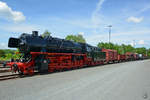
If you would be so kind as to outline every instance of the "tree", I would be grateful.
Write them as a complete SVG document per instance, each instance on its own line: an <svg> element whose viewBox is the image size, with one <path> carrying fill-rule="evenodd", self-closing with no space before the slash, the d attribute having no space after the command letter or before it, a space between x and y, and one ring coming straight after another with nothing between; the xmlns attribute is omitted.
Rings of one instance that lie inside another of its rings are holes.
<svg viewBox="0 0 150 100"><path fill-rule="evenodd" d="M86 43L86 42L82 35L67 35L65 39L68 40L70 40L76 42L82 43Z"/></svg>
<svg viewBox="0 0 150 100"><path fill-rule="evenodd" d="M77 36L78 41L76 41L82 43L86 43L86 42L82 35L78 34L80 35L77 35Z"/></svg>
<svg viewBox="0 0 150 100"><path fill-rule="evenodd" d="M5 57L5 53L4 50L0 50L0 57Z"/></svg>
<svg viewBox="0 0 150 100"><path fill-rule="evenodd" d="M99 42L97 46L100 48L110 49L117 50L118 54L123 54L127 52L135 52L135 48L130 45L126 45L124 44L120 45L111 43L105 43L101 42L100 44Z"/></svg>
<svg viewBox="0 0 150 100"><path fill-rule="evenodd" d="M101 42L100 44L99 42L97 46L100 48L110 49L114 49L116 45L112 43L105 43Z"/></svg>
<svg viewBox="0 0 150 100"><path fill-rule="evenodd" d="M136 48L136 52L140 54L146 54L147 51L145 47L140 47L142 48Z"/></svg>
<svg viewBox="0 0 150 100"><path fill-rule="evenodd" d="M13 54L9 53L7 53L5 59L7 60L11 60L9 59L13 58Z"/></svg>
<svg viewBox="0 0 150 100"><path fill-rule="evenodd" d="M125 47L125 51L128 52L135 52L135 48L130 45L126 45Z"/></svg>
<svg viewBox="0 0 150 100"><path fill-rule="evenodd" d="M147 51L148 56L150 59L150 47Z"/></svg>
<svg viewBox="0 0 150 100"><path fill-rule="evenodd" d="M0 50L0 60L10 60L11 58L18 59L19 59L20 55L21 54L16 53L20 51L17 49L18 50L5 49L4 50Z"/></svg>
<svg viewBox="0 0 150 100"><path fill-rule="evenodd" d="M47 30L45 30L45 32L41 35L42 37L51 36L52 33Z"/></svg>

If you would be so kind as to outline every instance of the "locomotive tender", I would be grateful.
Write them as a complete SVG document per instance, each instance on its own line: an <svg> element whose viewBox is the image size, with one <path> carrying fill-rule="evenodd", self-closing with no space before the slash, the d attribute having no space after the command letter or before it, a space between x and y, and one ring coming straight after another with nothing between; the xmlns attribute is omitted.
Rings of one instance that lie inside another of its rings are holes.
<svg viewBox="0 0 150 100"><path fill-rule="evenodd" d="M26 74L33 75L35 71L42 72L49 71L47 72L52 72L56 70L60 70L69 69L79 68L83 67L88 66L103 64L105 61L106 53L101 51L103 50L85 43L78 43L71 41L63 39L56 38L49 36L44 37L40 36L39 36L37 31L33 31L32 34L23 33L19 38L15 38L11 37L9 40L8 47L13 48L18 48L22 56L21 57L19 61L20 62L11 62L6 65L9 65L14 72L18 71L21 74Z"/></svg>

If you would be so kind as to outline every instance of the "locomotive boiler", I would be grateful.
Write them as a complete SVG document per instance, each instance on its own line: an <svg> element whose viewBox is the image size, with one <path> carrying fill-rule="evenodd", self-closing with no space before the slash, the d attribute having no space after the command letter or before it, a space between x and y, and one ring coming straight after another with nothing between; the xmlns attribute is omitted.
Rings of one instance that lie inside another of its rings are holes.
<svg viewBox="0 0 150 100"><path fill-rule="evenodd" d="M80 53L82 50L81 46L79 46L81 45L72 41L70 41L63 39L56 38L49 36L44 37L40 36L38 36L38 32L37 31L33 31L32 34L23 33L19 38L12 38L12 36L9 40L8 47L13 48L18 48L21 53L25 53L26 54L32 52L43 52L60 53Z"/></svg>

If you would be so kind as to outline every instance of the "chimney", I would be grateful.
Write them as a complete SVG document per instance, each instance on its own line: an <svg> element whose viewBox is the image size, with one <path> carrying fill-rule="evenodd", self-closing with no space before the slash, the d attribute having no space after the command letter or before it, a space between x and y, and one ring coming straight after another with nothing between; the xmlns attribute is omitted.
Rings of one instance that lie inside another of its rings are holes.
<svg viewBox="0 0 150 100"><path fill-rule="evenodd" d="M38 36L38 31L32 31L32 36Z"/></svg>

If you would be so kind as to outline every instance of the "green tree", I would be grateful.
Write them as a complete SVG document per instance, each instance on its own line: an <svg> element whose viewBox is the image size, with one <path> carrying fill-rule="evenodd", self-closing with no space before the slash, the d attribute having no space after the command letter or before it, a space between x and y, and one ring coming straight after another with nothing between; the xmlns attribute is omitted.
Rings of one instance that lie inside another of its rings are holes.
<svg viewBox="0 0 150 100"><path fill-rule="evenodd" d="M105 43L101 42L100 44L99 42L97 46L101 48L110 49L114 49L118 46L112 43Z"/></svg>
<svg viewBox="0 0 150 100"><path fill-rule="evenodd" d="M67 35L65 39L68 40L70 40L76 42L82 43L86 43L86 42L83 36L81 35Z"/></svg>
<svg viewBox="0 0 150 100"><path fill-rule="evenodd" d="M147 51L145 47L140 47L142 48L136 48L136 52L140 54L146 54Z"/></svg>
<svg viewBox="0 0 150 100"><path fill-rule="evenodd" d="M0 57L5 57L5 53L4 50L0 50Z"/></svg>
<svg viewBox="0 0 150 100"><path fill-rule="evenodd" d="M11 58L18 59L20 56L20 54L16 53L20 51L18 49L16 50L6 49L4 50L0 50L0 56L1 54L0 59L1 60L10 60Z"/></svg>
<svg viewBox="0 0 150 100"><path fill-rule="evenodd" d="M101 48L109 49L118 50L116 51L120 54L123 54L127 52L135 52L135 48L130 45L126 45L124 44L120 45L111 43L105 43L101 42L100 44L99 42L97 46Z"/></svg>
<svg viewBox="0 0 150 100"><path fill-rule="evenodd" d="M128 52L135 52L135 48L130 45L126 45L125 47L125 51Z"/></svg>
<svg viewBox="0 0 150 100"><path fill-rule="evenodd" d="M150 59L150 47L147 51L148 56Z"/></svg>
<svg viewBox="0 0 150 100"><path fill-rule="evenodd" d="M7 53L5 59L6 60L11 60L9 59L13 58L13 54L9 53Z"/></svg>
<svg viewBox="0 0 150 100"><path fill-rule="evenodd" d="M45 30L45 32L41 35L42 37L51 36L52 33L47 30Z"/></svg>
<svg viewBox="0 0 150 100"><path fill-rule="evenodd" d="M83 43L87 43L86 42L83 36L81 35L77 35L78 42L77 40L77 42Z"/></svg>

